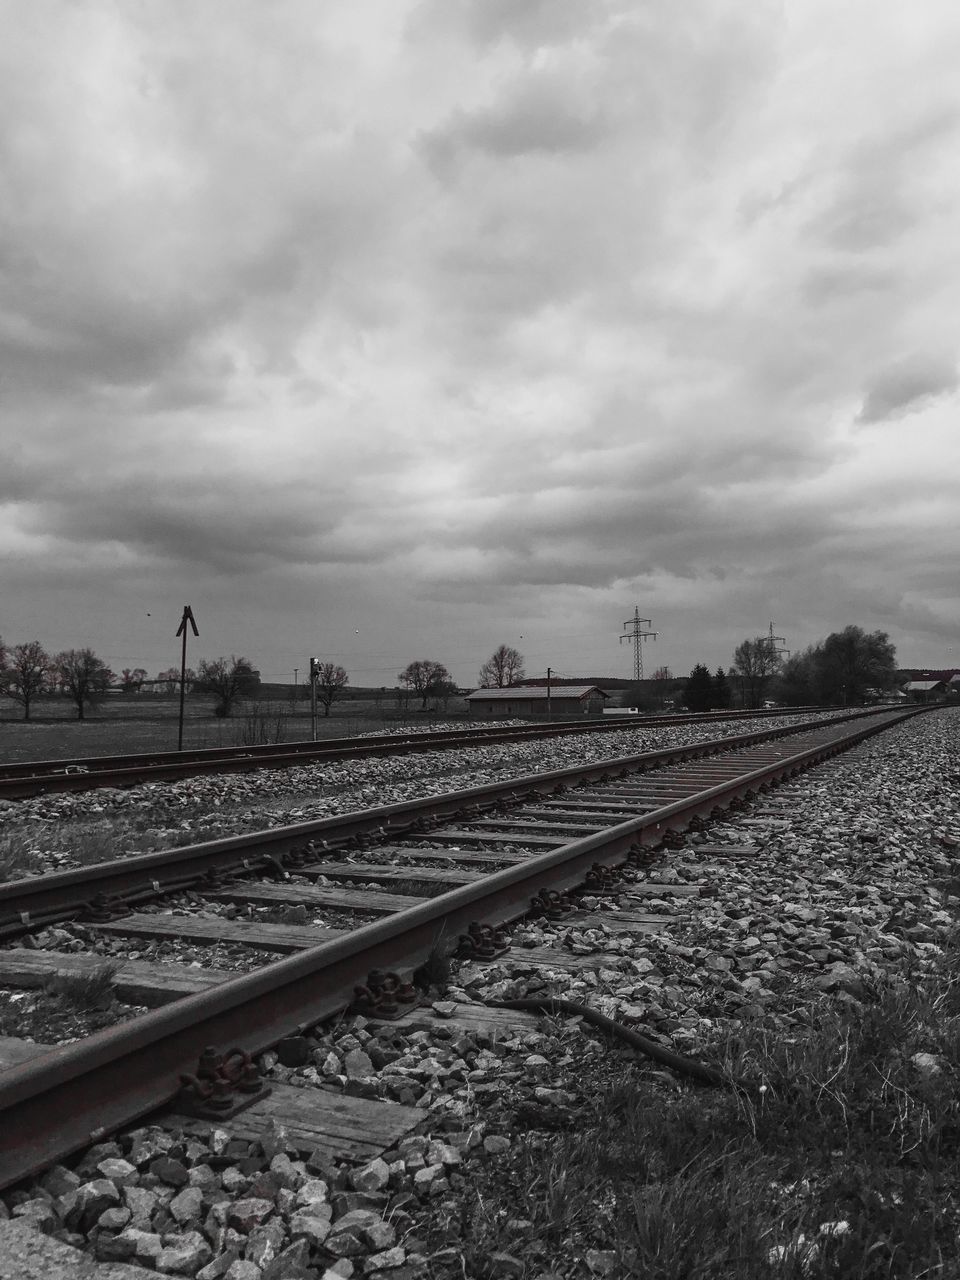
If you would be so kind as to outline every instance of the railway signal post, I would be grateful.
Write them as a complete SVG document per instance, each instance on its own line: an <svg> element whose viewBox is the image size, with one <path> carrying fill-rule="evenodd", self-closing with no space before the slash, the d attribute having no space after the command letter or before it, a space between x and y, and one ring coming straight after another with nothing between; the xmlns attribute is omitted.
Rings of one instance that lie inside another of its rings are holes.
<svg viewBox="0 0 960 1280"><path fill-rule="evenodd" d="M180 624L176 634L182 638L180 689L178 730L178 750L183 750L183 730L184 724L185 690L187 630L188 622L196 638L199 634L190 605L185 605Z"/></svg>
<svg viewBox="0 0 960 1280"><path fill-rule="evenodd" d="M316 657L310 657L310 683L311 717L312 740L317 741L318 718L317 705L317 681L319 673L320 659Z"/></svg>

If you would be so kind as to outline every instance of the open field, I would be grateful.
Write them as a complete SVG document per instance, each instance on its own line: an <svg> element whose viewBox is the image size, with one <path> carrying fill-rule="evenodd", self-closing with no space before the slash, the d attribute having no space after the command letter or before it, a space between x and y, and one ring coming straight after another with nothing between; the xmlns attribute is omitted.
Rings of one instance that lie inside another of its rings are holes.
<svg viewBox="0 0 960 1280"><path fill-rule="evenodd" d="M20 709L14 703L0 704L0 762L13 762L177 749L179 703L176 698L131 698L105 700L88 710L86 719L78 722L73 704L64 698L39 700L29 722L17 718ZM195 749L253 744L263 742L307 740L311 737L310 708L306 701L241 699L232 717L220 720L213 715L209 698L194 702L188 697L185 709L184 748ZM330 717L318 716L318 739L346 737L409 725L418 726L441 718L447 721L464 713L454 699L443 713L424 713L412 708L404 713L391 703L378 706L375 700L354 700L334 704Z"/></svg>

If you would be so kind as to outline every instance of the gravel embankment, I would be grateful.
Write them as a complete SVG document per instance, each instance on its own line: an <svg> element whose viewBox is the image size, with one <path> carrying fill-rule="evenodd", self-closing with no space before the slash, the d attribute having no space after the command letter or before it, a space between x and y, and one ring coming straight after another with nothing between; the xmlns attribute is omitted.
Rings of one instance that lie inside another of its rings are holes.
<svg viewBox="0 0 960 1280"><path fill-rule="evenodd" d="M162 1272L208 1280L279 1280L371 1276L376 1280L463 1277L462 1246L454 1233L481 1193L487 1213L502 1212L511 1248L489 1259L489 1276L569 1277L607 1274L612 1254L539 1256L505 1188L516 1135L525 1127L547 1132L570 1122L602 1076L632 1070L622 1055L566 1021L544 1020L536 1031L498 1039L460 1033L439 1017L432 1029L403 1035L356 1020L305 1037L291 1046L288 1066L265 1054L270 1077L312 1088L414 1104L431 1112L428 1128L360 1169L297 1158L280 1131L263 1145L232 1142L226 1134L184 1141L147 1126L89 1151L74 1171L58 1166L34 1185L5 1196L6 1210L105 1258L132 1260ZM514 950L495 966L456 973L446 999L479 1000L552 992L626 1019L690 1055L709 1054L721 1033L762 1015L775 1033L815 1022L823 999L857 1003L904 962L933 965L956 916L947 894L960 892L957 863L960 852L960 715L945 710L913 720L763 798L753 809L777 808L775 816L752 814L714 824L677 851L666 851L645 875L656 883L690 881L709 886L712 896L684 899L680 913L668 899L632 899L629 889L601 906L662 911L669 923L659 935L614 939L602 931L525 924L517 930ZM604 950L610 959L591 977L524 967L522 946L564 940L566 953ZM759 852L698 861L697 844L758 845Z"/></svg>

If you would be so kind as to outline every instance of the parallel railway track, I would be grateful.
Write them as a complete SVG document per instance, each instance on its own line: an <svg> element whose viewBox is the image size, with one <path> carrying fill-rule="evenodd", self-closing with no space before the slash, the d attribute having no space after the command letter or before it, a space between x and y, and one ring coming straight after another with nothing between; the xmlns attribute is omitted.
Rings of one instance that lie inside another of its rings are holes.
<svg viewBox="0 0 960 1280"><path fill-rule="evenodd" d="M383 735L194 750L0 763L0 799L18 800L50 792L78 792L103 787L128 787L151 781L166 781L206 774L244 772L262 768L272 769L374 756L440 750L587 733L608 733L641 727L656 727L809 714L810 708L782 709L679 715L609 717L599 721L559 721L542 724L523 724L486 728L481 725L465 730Z"/></svg>
<svg viewBox="0 0 960 1280"><path fill-rule="evenodd" d="M207 892L215 901L308 903L308 909L344 899L335 882L350 879L360 911L383 912L383 918L331 936L252 973L236 977L0 1074L0 1186L7 1186L170 1101L206 1045L239 1046L254 1054L345 1009L371 970L412 971L434 950L477 926L500 927L528 913L534 900L547 912L562 893L598 880L663 841L923 709L800 726L771 736L759 734L592 764L325 820L0 886L0 926L8 939L77 910L98 893L120 910L207 877ZM264 862L283 882L269 886L209 879L251 871ZM412 878L456 885L434 897L412 897L401 890ZM363 881L372 879L400 891L364 898ZM107 927L123 933L123 914ZM478 875L493 860L501 869Z"/></svg>

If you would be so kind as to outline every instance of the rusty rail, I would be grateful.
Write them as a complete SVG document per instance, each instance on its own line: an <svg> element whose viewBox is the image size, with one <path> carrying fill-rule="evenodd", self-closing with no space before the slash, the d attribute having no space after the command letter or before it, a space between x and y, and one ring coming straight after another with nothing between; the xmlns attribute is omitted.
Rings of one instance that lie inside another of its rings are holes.
<svg viewBox="0 0 960 1280"><path fill-rule="evenodd" d="M669 765L825 727L823 722L812 721L774 730L763 730L575 766L425 798L252 833L108 861L75 870L16 880L0 885L0 941L7 941L84 909L95 900L121 899L128 904L156 897L160 893L190 887L210 875L250 871L311 843L328 852L365 836L407 835L416 825L446 819L466 810L484 811L523 795L545 794L562 787ZM861 716L848 716L826 722L832 727Z"/></svg>

